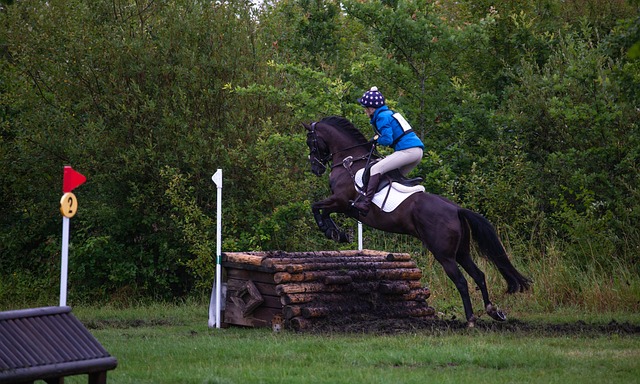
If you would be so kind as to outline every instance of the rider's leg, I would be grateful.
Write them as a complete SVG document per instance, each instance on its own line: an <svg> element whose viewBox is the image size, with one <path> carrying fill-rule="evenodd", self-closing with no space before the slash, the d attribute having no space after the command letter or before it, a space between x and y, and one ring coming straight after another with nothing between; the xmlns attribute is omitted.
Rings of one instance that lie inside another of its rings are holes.
<svg viewBox="0 0 640 384"><path fill-rule="evenodd" d="M354 207L358 209L364 217L366 216L369 210L372 199L376 192L382 175L391 170L398 169L406 176L421 160L423 153L422 148L416 147L394 152L376 163L371 168L370 173L371 175L366 188L365 196L354 203ZM405 169L406 173L402 170Z"/></svg>
<svg viewBox="0 0 640 384"><path fill-rule="evenodd" d="M382 175L379 173L373 173L373 168L372 168L370 177L366 187L365 195L356 201L353 205L363 216L367 215L369 211L372 199L376 192Z"/></svg>
<svg viewBox="0 0 640 384"><path fill-rule="evenodd" d="M415 147L402 150L393 152L393 153L380 160L371 167L371 174L379 173L384 174L395 169L399 169L401 173L405 176L421 161L423 154L423 148Z"/></svg>
<svg viewBox="0 0 640 384"><path fill-rule="evenodd" d="M393 154L391 154L373 165L370 170L370 176L366 186L365 187L365 195L357 200L353 205L363 216L367 215L369 211L372 199L377 191L382 175L385 172L392 169L394 161ZM391 168L389 168L388 162L392 162Z"/></svg>
<svg viewBox="0 0 640 384"><path fill-rule="evenodd" d="M403 161L406 163L398 168L403 176L407 177L410 172L421 162L423 155L423 149L419 147L410 148L405 150L399 151L404 158Z"/></svg>
<svg viewBox="0 0 640 384"><path fill-rule="evenodd" d="M371 175L369 178L369 182L366 187L365 195L352 205L360 211L362 216L366 216L371 205L371 200L378 190L378 186L382 175L392 170L397 169L405 176L422 160L422 148L417 147L415 148L410 148L395 152L374 164L371 168Z"/></svg>

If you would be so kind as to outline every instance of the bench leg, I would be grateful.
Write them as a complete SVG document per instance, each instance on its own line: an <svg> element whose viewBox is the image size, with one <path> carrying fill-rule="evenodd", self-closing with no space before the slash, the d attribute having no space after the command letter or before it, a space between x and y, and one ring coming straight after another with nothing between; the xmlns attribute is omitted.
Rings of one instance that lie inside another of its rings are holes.
<svg viewBox="0 0 640 384"><path fill-rule="evenodd" d="M106 384L107 380L107 371L103 371L101 372L93 373L89 374L89 384Z"/></svg>

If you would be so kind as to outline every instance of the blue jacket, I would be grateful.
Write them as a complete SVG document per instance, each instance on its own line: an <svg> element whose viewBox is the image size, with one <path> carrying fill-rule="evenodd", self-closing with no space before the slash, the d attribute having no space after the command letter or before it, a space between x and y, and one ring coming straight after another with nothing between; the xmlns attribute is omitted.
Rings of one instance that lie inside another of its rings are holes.
<svg viewBox="0 0 640 384"><path fill-rule="evenodd" d="M385 105L376 109L372 117L370 122L379 136L377 142L382 145L387 146L391 146L396 139L403 134L403 130L399 122L393 116L394 112ZM417 147L424 148L424 145L415 132L409 132L400 138L400 139L393 148L395 150L403 150L408 148Z"/></svg>

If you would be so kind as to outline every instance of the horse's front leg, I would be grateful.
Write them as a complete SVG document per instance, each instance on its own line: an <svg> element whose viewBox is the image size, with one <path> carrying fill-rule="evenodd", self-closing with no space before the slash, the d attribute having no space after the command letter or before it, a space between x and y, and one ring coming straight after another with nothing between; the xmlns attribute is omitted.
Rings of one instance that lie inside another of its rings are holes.
<svg viewBox="0 0 640 384"><path fill-rule="evenodd" d="M320 230L324 233L326 237L335 241L345 243L350 241L349 237L345 232L340 230L340 229L330 216L334 212L338 212L340 205L338 200L333 196L332 196L324 200L312 204L312 210L314 218Z"/></svg>

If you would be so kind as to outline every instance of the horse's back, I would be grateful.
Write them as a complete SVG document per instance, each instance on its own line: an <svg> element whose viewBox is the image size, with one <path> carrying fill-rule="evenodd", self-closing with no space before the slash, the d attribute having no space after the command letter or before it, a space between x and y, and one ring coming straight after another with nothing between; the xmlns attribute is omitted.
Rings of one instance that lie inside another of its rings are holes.
<svg viewBox="0 0 640 384"><path fill-rule="evenodd" d="M460 207L451 201L441 196L424 192L414 194L409 197L392 212L384 212L378 209L370 211L369 216L357 218L367 225L377 229L389 232L408 234L422 239L425 234L425 230L434 233L440 234L439 230L444 230L446 229L458 231L460 227L460 223L458 215L458 211Z"/></svg>
<svg viewBox="0 0 640 384"><path fill-rule="evenodd" d="M415 236L422 240L431 250L434 245L443 241L448 242L448 238L457 243L457 241L463 233L462 223L459 214L461 207L450 200L435 194L423 193L418 195L411 205L409 214L412 219L416 233Z"/></svg>
<svg viewBox="0 0 640 384"><path fill-rule="evenodd" d="M450 200L442 196L435 194L425 192L419 196L416 202L416 207L428 212L434 213L442 213L455 214L457 217L458 210L462 208L457 204Z"/></svg>

